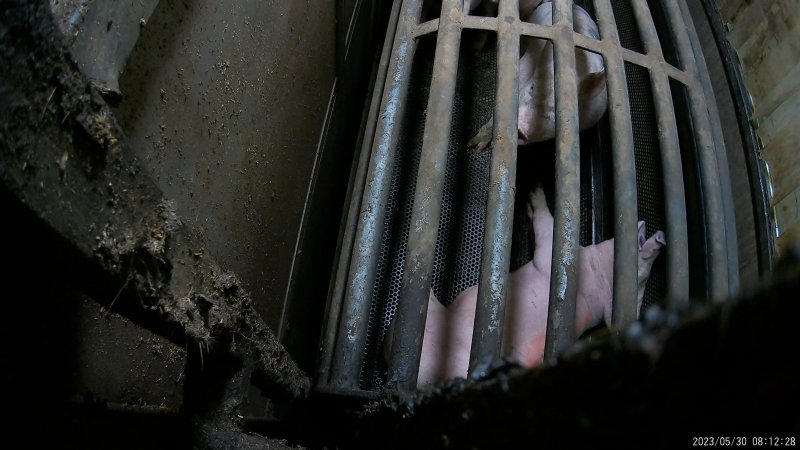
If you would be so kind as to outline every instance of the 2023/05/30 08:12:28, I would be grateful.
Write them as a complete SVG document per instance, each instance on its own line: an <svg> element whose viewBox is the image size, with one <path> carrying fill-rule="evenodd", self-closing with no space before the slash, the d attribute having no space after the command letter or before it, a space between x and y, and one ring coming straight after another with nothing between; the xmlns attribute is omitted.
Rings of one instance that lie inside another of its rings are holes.
<svg viewBox="0 0 800 450"><path fill-rule="evenodd" d="M692 447L795 447L797 440L795 436L789 435L772 435L768 436L692 436Z"/></svg>

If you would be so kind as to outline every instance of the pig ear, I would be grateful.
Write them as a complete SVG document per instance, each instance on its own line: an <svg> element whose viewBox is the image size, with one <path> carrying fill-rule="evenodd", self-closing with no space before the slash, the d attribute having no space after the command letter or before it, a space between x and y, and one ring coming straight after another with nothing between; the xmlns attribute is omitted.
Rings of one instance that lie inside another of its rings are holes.
<svg viewBox="0 0 800 450"><path fill-rule="evenodd" d="M638 246L640 250L643 246L646 240L646 226L644 221L639 221L638 224Z"/></svg>
<svg viewBox="0 0 800 450"><path fill-rule="evenodd" d="M606 76L605 69L598 72L591 73L582 80L580 88L582 93L593 93L600 92L606 83ZM590 97L593 95L589 95Z"/></svg>

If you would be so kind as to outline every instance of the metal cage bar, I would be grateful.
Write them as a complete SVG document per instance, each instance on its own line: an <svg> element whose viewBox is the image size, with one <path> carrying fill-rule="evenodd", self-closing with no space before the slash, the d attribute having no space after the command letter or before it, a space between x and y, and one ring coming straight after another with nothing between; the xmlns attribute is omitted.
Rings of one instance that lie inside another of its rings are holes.
<svg viewBox="0 0 800 450"><path fill-rule="evenodd" d="M481 268L469 366L469 376L480 376L485 369L500 356L510 261L516 178L517 126L519 91L519 54L520 42L519 31L518 2L514 0L502 0L500 4L498 16L497 55L497 78L492 156Z"/></svg>
<svg viewBox="0 0 800 450"><path fill-rule="evenodd" d="M630 118L630 105L623 59L619 50L621 46L616 23L609 0L595 0L595 9L602 39L611 42L605 54L609 112L613 147L612 151L613 159L615 218L614 267L612 318L613 323L627 323L636 320L638 312L637 303L638 279L637 215L636 210L637 198L636 172L633 133Z"/></svg>
<svg viewBox="0 0 800 450"><path fill-rule="evenodd" d="M344 388L357 388L360 369L362 364L368 318L377 266L375 255L378 251L386 213L386 206L399 137L401 121L404 113L413 57L418 42L409 33L419 21L423 0L406 0L402 6L388 71L391 81L384 89L372 153L359 215L359 224L356 233L345 296L346 303L339 321L331 377L332 384Z"/></svg>
<svg viewBox="0 0 800 450"><path fill-rule="evenodd" d="M386 34L372 89L373 94L370 103L369 111L363 125L363 133L360 137L361 147L357 162L348 187L348 198L350 202L344 225L340 233L340 242L337 251L339 257L334 268L334 277L331 281L331 287L325 313L326 321L324 333L322 336L320 361L317 370L317 385L324 385L328 384L338 328L344 297L346 275L349 269L356 230L357 220L365 185L370 154L374 139L381 97L373 93L384 91L387 77L390 56L399 20L401 1L393 2Z"/></svg>
<svg viewBox="0 0 800 450"><path fill-rule="evenodd" d="M545 361L552 361L554 357L572 343L574 338L576 302L578 282L578 265L580 218L580 151L575 51L571 0L553 0L553 27L557 37L553 42L554 58L556 129L555 205L553 214L554 222L552 266L550 285L550 296L545 344Z"/></svg>
<svg viewBox="0 0 800 450"><path fill-rule="evenodd" d="M690 110L697 147L703 198L706 248L708 257L708 266L707 270L709 298L713 301L722 301L728 297L729 289L728 249L727 244L725 221L724 204L714 141L705 96L697 74L693 70L697 65L686 23L678 4L672 0L663 2L668 22L675 35L676 45L680 59L690 75L691 81L687 86L689 97Z"/></svg>
<svg viewBox="0 0 800 450"><path fill-rule="evenodd" d="M715 146L723 204L723 212L725 218L728 272L728 296L732 297L737 295L739 291L739 267L737 233L734 212L735 211L729 167L727 161L727 154L716 99L707 66L699 63L696 68L699 79L705 93L706 104ZM690 38L695 45L692 46L696 60L705 61L697 34L691 16L685 3L680 1L680 7L687 25L686 29Z"/></svg>
<svg viewBox="0 0 800 450"><path fill-rule="evenodd" d="M443 0L440 24L434 59L433 74L423 137L423 142L410 225L408 246L395 322L403 326L395 326L391 346L388 379L389 385L401 389L413 389L416 385L422 348L423 335L430 290L435 248L440 218L449 139L456 82L462 26L463 0Z"/></svg>
<svg viewBox="0 0 800 450"><path fill-rule="evenodd" d="M667 279L667 298L669 302L688 303L689 295L688 247L686 205L683 173L675 114L668 77L665 70L661 68L653 68L650 73L659 137L659 144L663 174L665 204L667 249L666 253ZM634 13L646 52L663 61L664 58L650 10L645 2L632 2ZM662 68L667 63L662 62Z"/></svg>
<svg viewBox="0 0 800 450"><path fill-rule="evenodd" d="M717 224L733 218L728 189L720 184L730 182L720 153L721 135L715 106L706 104L711 86L703 67L696 66L702 55L692 47L697 40L683 6L667 0L663 5L684 70L666 63L648 4L640 1L631 2L646 54L622 48L610 0L594 0L601 37L600 41L573 31L572 0L553 0L553 26L520 22L517 0L502 0L497 18L471 16L462 11L463 0L443 0L441 17L419 24L422 0L405 0L402 7L387 72L390 81L384 89L371 156L360 161L355 180L364 179L363 201L354 187L350 218L360 211L355 236L345 240L331 302L344 301L339 319L335 307L330 307L323 359L332 365L329 387L344 392L357 392L378 253L392 171L417 37L438 32L431 84L401 289L390 351L388 381L393 388L413 389L418 375L440 216L462 30L472 29L498 32L498 64L492 155L478 297L469 368L470 375L477 375L500 355L509 265L516 169L519 52L521 36L550 40L553 47L556 120L555 198L552 267L544 359L550 362L575 339L575 315L577 295L580 216L580 150L576 47L601 54L605 58L611 129L614 184L615 222L613 322L619 324L635 320L637 312L638 274L637 215L630 212L637 203L636 169L629 96L624 68L627 61L649 70L657 123L664 182L666 220L668 299L687 299L689 288L686 199L676 119L669 79L686 86L699 163L706 244L709 297L718 301L737 289L735 233ZM347 274L347 283L338 280Z"/></svg>

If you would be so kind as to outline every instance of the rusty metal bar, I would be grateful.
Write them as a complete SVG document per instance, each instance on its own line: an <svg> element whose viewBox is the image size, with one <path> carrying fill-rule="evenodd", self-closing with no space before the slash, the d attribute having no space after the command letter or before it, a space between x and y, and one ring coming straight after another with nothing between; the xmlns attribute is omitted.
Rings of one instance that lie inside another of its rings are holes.
<svg viewBox="0 0 800 450"><path fill-rule="evenodd" d="M556 152L554 222L552 267L545 348L545 360L552 362L556 355L572 343L574 339L576 301L578 281L577 270L578 264L580 217L580 154L575 50L573 34L572 0L553 0L553 25L556 36L553 42L554 57L556 127Z"/></svg>
<svg viewBox="0 0 800 450"><path fill-rule="evenodd" d="M422 0L405 0L402 6L388 70L390 82L384 89L371 157L363 195L345 296L346 305L340 320L330 383L338 387L356 388L363 358L363 352L377 266L377 261L374 255L378 254L386 213L386 207L398 142L401 122L405 108L412 62L417 44L416 40L410 37L412 28L419 22Z"/></svg>
<svg viewBox="0 0 800 450"><path fill-rule="evenodd" d="M401 389L413 389L417 382L425 321L431 284L431 277L436 240L438 231L454 98L462 27L461 28L463 0L444 0L440 20L422 147L409 233L408 247L395 321L388 375L389 386Z"/></svg>
<svg viewBox="0 0 800 450"><path fill-rule="evenodd" d="M689 11L685 2L679 2L690 38L693 43L692 47L696 60L701 62L695 66L705 94L706 102L714 140L722 195L725 219L728 271L728 297L736 296L739 290L739 268L737 236L733 197L730 175L730 169L727 162L727 155L716 99L709 74L699 40Z"/></svg>
<svg viewBox="0 0 800 450"><path fill-rule="evenodd" d="M614 196L615 213L614 268L612 319L613 324L625 324L636 320L638 312L637 297L638 286L637 193L634 145L624 61L619 50L621 46L614 16L609 0L595 0L595 8L598 24L603 39L611 44L606 46L605 61L608 97L608 106L613 148Z"/></svg>
<svg viewBox="0 0 800 450"><path fill-rule="evenodd" d="M663 3L669 24L675 35L676 47L683 65L691 75L691 82L687 86L689 96L690 110L697 146L704 211L706 252L708 257L708 265L706 273L708 274L708 296L713 302L722 301L728 297L729 291L727 232L724 222L726 218L720 176L707 104L699 78L694 70L698 63L695 58L690 37L679 6L675 1L664 1Z"/></svg>
<svg viewBox="0 0 800 450"><path fill-rule="evenodd" d="M479 286L469 365L470 377L479 376L500 356L507 291L507 282L509 268L516 179L517 120L519 94L519 54L520 40L518 26L518 2L514 0L502 0L499 5L498 20L496 101L494 111L494 130L491 167Z"/></svg>
<svg viewBox="0 0 800 450"><path fill-rule="evenodd" d="M664 62L661 67L654 67L650 71L652 89L659 133L659 145L663 170L663 180L665 203L667 252L665 252L667 271L667 288L666 297L671 304L688 304L689 297L688 244L688 235L682 163L674 106L672 102L670 85L666 74L662 67L668 65ZM646 53L664 61L664 59L650 10L645 2L633 2L632 5Z"/></svg>
<svg viewBox="0 0 800 450"><path fill-rule="evenodd" d="M336 252L339 256L325 312L326 326L320 347L322 352L317 372L317 385L324 385L328 383L343 301L347 275L349 270L359 211L366 181L367 171L377 125L377 118L380 107L381 96L374 94L378 92L383 93L386 83L390 56L400 15L400 1L395 1L392 6L381 56L375 75L371 101L368 114L362 126L362 133L360 137L361 149L349 183L347 196L350 200L346 221L342 229L339 247Z"/></svg>

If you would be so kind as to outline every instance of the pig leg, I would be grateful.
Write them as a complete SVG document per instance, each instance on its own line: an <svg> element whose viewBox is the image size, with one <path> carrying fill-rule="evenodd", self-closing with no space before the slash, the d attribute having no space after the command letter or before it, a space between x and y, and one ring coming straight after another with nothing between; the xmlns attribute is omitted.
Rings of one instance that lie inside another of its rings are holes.
<svg viewBox="0 0 800 450"><path fill-rule="evenodd" d="M539 184L529 195L528 210L528 214L532 222L535 242L533 262L535 268L544 273L549 274L552 260L552 250L554 219L549 210L542 187Z"/></svg>
<svg viewBox="0 0 800 450"><path fill-rule="evenodd" d="M428 311L423 339L423 346L417 383L420 386L458 377L466 378L468 370L477 298L478 285L474 285L458 295L454 301L447 308L437 301L432 293L430 294Z"/></svg>

